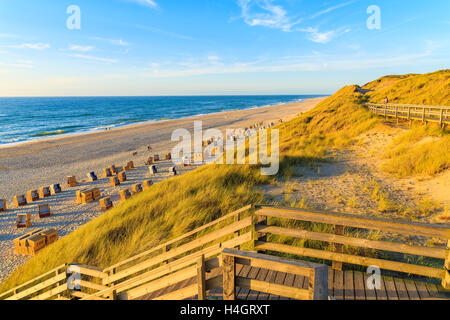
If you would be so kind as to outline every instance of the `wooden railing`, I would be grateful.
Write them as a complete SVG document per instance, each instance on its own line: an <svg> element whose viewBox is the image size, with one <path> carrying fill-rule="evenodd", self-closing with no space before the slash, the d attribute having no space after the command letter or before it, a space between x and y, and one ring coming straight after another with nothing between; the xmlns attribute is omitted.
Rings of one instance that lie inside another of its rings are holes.
<svg viewBox="0 0 450 320"><path fill-rule="evenodd" d="M377 266L381 269L403 273L441 279L444 289L450 289L450 230L447 226L388 220L377 218L370 218L352 215L296 209L280 208L265 206L256 207L256 213L259 221L255 228L258 233L258 237L255 241L255 250L269 252L275 252L336 262L333 266L334 269L340 269L343 263L368 267ZM345 228L355 233L353 229L360 230L373 230L415 237L423 237L442 240L449 245L445 248L429 247L421 245L411 245L387 241L380 241L357 237L350 234L345 235ZM344 252L344 246L355 248L362 248L385 251L405 255L436 258L440 262L441 267L432 267L400 261L367 257ZM307 229L289 228L268 224L268 217L288 221L298 221L334 226L334 233L316 232ZM321 246L322 249L302 247L267 241L269 235L273 235L328 243L332 246Z"/></svg>
<svg viewBox="0 0 450 320"><path fill-rule="evenodd" d="M39 299L119 300L146 297L150 299L185 299L198 295L198 299L205 299L208 291L217 288L223 288L225 299L233 298L232 288L239 287L297 299L324 299L324 274L326 267L306 262L287 260L279 258L280 253L298 257L306 257L333 262L333 269L342 269L342 263L363 266L377 266L381 269L441 279L443 288L450 289L450 228L440 225L405 222L334 213L263 206L247 206L168 242L132 257L103 270L98 268L74 264L61 266L0 295L0 300ZM305 276L309 279L310 289L306 291L251 279L242 279L234 273L235 268L231 263L232 259L234 264L242 264ZM373 240L360 237L366 230L375 230L396 234L445 240L447 247L429 247L419 244L414 245L388 241ZM358 255L347 249L356 247L390 252L399 254L433 258L440 262L440 266L429 266L401 261L395 257L381 258ZM317 247L296 246L294 242L281 243L276 239L280 236L289 239L300 239L328 244ZM191 285L167 292L163 289L193 278ZM249 252L230 250L241 246L268 254L263 256ZM317 232L317 225L332 225L331 232ZM290 221L289 227L283 227L283 221ZM314 224L315 231L310 230Z"/></svg>
<svg viewBox="0 0 450 320"><path fill-rule="evenodd" d="M415 120L424 122L434 122L439 123L441 127L450 124L450 107L440 106L411 105L405 104L376 104L368 103L367 105L369 109L373 112L386 118L391 117L389 118L404 119L410 121Z"/></svg>
<svg viewBox="0 0 450 320"><path fill-rule="evenodd" d="M223 276L223 296L224 300L236 300L236 287L242 288L299 300L328 300L328 266L309 262L290 260L277 257L229 249L224 249L222 254ZM236 275L236 264L265 269L271 271L285 272L290 274L303 276L307 278L309 287L307 290L284 285L266 282L259 280L242 277Z"/></svg>

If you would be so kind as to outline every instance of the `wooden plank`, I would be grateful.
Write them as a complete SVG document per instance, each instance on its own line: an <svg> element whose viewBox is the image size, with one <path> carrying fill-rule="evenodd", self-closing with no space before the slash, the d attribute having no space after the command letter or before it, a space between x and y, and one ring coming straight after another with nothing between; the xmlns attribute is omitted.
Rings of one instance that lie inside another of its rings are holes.
<svg viewBox="0 0 450 320"><path fill-rule="evenodd" d="M93 295L98 296L106 296L110 295L112 291L116 291L116 293L120 293L127 290L134 288L140 285L158 278L164 276L169 273L177 271L186 267L193 264L193 260L197 259L199 256L203 255L207 258L219 254L221 251L220 245L215 245L215 246L207 248L193 254L172 262L168 264L139 275L125 281L119 284L116 284L108 289L98 292Z"/></svg>
<svg viewBox="0 0 450 320"><path fill-rule="evenodd" d="M441 225L394 221L380 218L371 218L339 213L325 212L298 209L284 208L278 208L265 206L257 207L256 215L258 215L281 218L296 220L313 222L347 226L352 227L385 231L416 236L435 237L445 239L450 239L450 228Z"/></svg>
<svg viewBox="0 0 450 320"><path fill-rule="evenodd" d="M79 269L80 274L98 278L103 279L107 278L108 276L108 274L104 272L103 271L102 269L90 266L82 265L72 265Z"/></svg>
<svg viewBox="0 0 450 320"><path fill-rule="evenodd" d="M334 298L334 270L331 268L329 268L328 273L328 282L329 292L329 296Z"/></svg>
<svg viewBox="0 0 450 320"><path fill-rule="evenodd" d="M405 279L404 281L410 300L420 300L420 296L415 285L414 281L408 280Z"/></svg>
<svg viewBox="0 0 450 320"><path fill-rule="evenodd" d="M236 275L241 275L243 270L243 265L237 264L235 262L236 271ZM237 287L236 288L236 295L237 297L239 293L241 289L242 288Z"/></svg>
<svg viewBox="0 0 450 320"><path fill-rule="evenodd" d="M344 300L344 285L343 272L338 270L333 270L334 272L334 293L333 297L337 300Z"/></svg>
<svg viewBox="0 0 450 320"><path fill-rule="evenodd" d="M269 272L267 276L266 282L271 283L275 283L275 280L278 273L277 271L269 270ZM279 296L274 294L269 294L268 300L279 300Z"/></svg>
<svg viewBox="0 0 450 320"><path fill-rule="evenodd" d="M249 280L250 279L255 279L256 281L258 273L261 269L259 268L251 267L251 269L248 275ZM258 297L259 292L252 290L250 290L247 296L247 299L245 300L257 300L257 295Z"/></svg>
<svg viewBox="0 0 450 320"><path fill-rule="evenodd" d="M14 294L14 292L18 292L22 290L31 285L33 285L37 283L35 282L40 282L41 279L51 275L67 267L67 264L63 264L37 277L11 289L1 294L0 295L0 300L3 300L7 295Z"/></svg>
<svg viewBox="0 0 450 320"><path fill-rule="evenodd" d="M386 290L386 292L388 300L399 300L394 280L392 277L383 277L384 282Z"/></svg>
<svg viewBox="0 0 450 320"><path fill-rule="evenodd" d="M103 290L108 289L108 287L98 284L87 281L81 280L79 280L79 283L82 288L87 288L100 291Z"/></svg>
<svg viewBox="0 0 450 320"><path fill-rule="evenodd" d="M252 204L242 208L238 210L228 214L220 218L202 226L194 230L184 234L183 235L163 244L139 254L122 261L103 270L106 272L109 272L122 266L126 264L146 256L159 250L163 248L187 238L191 236L228 219L236 215L246 211L252 208Z"/></svg>
<svg viewBox="0 0 450 320"><path fill-rule="evenodd" d="M369 275L368 276L365 272L363 275L364 280L365 292L366 296L366 300L376 300L377 298L376 294L376 290L374 289L372 289L367 286Z"/></svg>
<svg viewBox="0 0 450 320"><path fill-rule="evenodd" d="M355 272L357 271L353 272L354 279L355 299L356 300L366 300L365 289L365 284L363 274L360 272Z"/></svg>
<svg viewBox="0 0 450 320"><path fill-rule="evenodd" d="M310 269L321 268L323 265L311 262L296 260L273 256L259 254L251 252L247 252L230 249L224 249L223 252L236 258L236 263L250 266L258 268L263 268L269 265L271 270L282 272L289 273L297 274L309 277Z"/></svg>
<svg viewBox="0 0 450 320"><path fill-rule="evenodd" d="M284 282L287 275L285 272L277 272L277 274L275 278L275 284L283 285ZM283 296L281 296L280 295L279 300L287 300L287 297Z"/></svg>
<svg viewBox="0 0 450 320"><path fill-rule="evenodd" d="M417 246L413 246L404 244L385 241L375 241L367 239L343 236L325 233L306 231L308 230L292 229L271 226L265 227L261 226L257 226L256 229L273 234L305 239L321 241L359 247L409 254L436 258L441 259L445 259L448 255L450 251L448 249Z"/></svg>
<svg viewBox="0 0 450 320"><path fill-rule="evenodd" d="M396 288L397 293L400 300L409 300L409 297L408 292L406 288L406 286L403 280L403 279L398 278L394 278L394 281Z"/></svg>
<svg viewBox="0 0 450 320"><path fill-rule="evenodd" d="M203 254L197 261L197 274L198 294L198 300L205 300L206 298L206 274L205 257Z"/></svg>
<svg viewBox="0 0 450 320"><path fill-rule="evenodd" d="M379 259L351 255L331 252L313 249L297 247L286 245L270 243L262 243L257 245L258 249L268 250L282 252L296 255L328 260L332 261L337 260L346 263L367 266L376 265L383 269L413 274L438 278L442 279L442 278L446 271L440 269L422 266L403 263Z"/></svg>
<svg viewBox="0 0 450 320"><path fill-rule="evenodd" d="M241 287L252 289L252 290L266 292L280 296L292 298L298 300L308 300L309 296L309 292L306 290L290 287L278 284L259 281L257 280L238 277L236 280L237 285Z"/></svg>
<svg viewBox="0 0 450 320"><path fill-rule="evenodd" d="M37 296L35 296L29 299L30 300L46 300L58 295L66 291L67 291L67 284L64 284L57 287L51 289Z"/></svg>
<svg viewBox="0 0 450 320"><path fill-rule="evenodd" d="M426 286L431 297L436 297L440 294L439 293L438 289L436 285L431 283L426 283Z"/></svg>
<svg viewBox="0 0 450 320"><path fill-rule="evenodd" d="M266 282L270 281L268 279L269 270L267 269L260 269L260 272L258 273L257 280ZM257 299L258 300L268 300L269 298L269 294L263 292L259 292Z"/></svg>
<svg viewBox="0 0 450 320"><path fill-rule="evenodd" d="M127 269L121 271L115 274L110 275L106 280L105 284L111 283L141 271L152 267L165 261L173 258L207 244L213 241L236 231L250 226L252 222L252 217L249 217L238 222L200 238L194 240L186 244L170 250L166 253L152 258ZM239 239L243 236L239 237L234 239Z"/></svg>
<svg viewBox="0 0 450 320"><path fill-rule="evenodd" d="M236 294L236 298L239 300L246 300L249 292L250 291L249 288L240 287L238 286L237 285L235 286L239 287L239 291ZM247 265L243 265L241 270L239 274L238 275L239 277L246 278L250 272L251 271L251 267Z"/></svg>
<svg viewBox="0 0 450 320"><path fill-rule="evenodd" d="M196 295L198 289L196 283L178 290L161 296L154 299L155 300L183 300L192 296Z"/></svg>
<svg viewBox="0 0 450 320"><path fill-rule="evenodd" d="M9 297L4 300L19 300L34 294L47 288L48 287L58 283L61 281L66 279L66 275L65 273L61 273L54 277L44 281L32 287L22 291L15 295ZM66 284L66 288L67 290L67 286Z"/></svg>
<svg viewBox="0 0 450 320"><path fill-rule="evenodd" d="M236 277L235 258L231 256L223 255L222 259L223 265L223 300L236 300L236 291L235 293L236 283L235 285Z"/></svg>
<svg viewBox="0 0 450 320"><path fill-rule="evenodd" d="M345 271L344 274L344 299L347 300L355 300L355 291L354 276L353 271Z"/></svg>
<svg viewBox="0 0 450 320"><path fill-rule="evenodd" d="M343 236L345 231L345 227L341 225L335 225L334 227L334 231L335 235L342 236ZM342 271L342 266L343 268L342 262L338 261L333 261L332 264L332 269ZM339 243L334 243L334 252L341 253L343 253L343 245Z"/></svg>
<svg viewBox="0 0 450 320"><path fill-rule="evenodd" d="M311 269L308 285L308 290L310 294L310 300L329 300L328 287L328 268L325 264L322 267Z"/></svg>
<svg viewBox="0 0 450 320"><path fill-rule="evenodd" d="M176 284L186 280L197 276L197 267L195 264L194 266L177 272L151 282L128 291L124 295L120 295L122 300L133 300L138 298L152 293L158 290L169 287Z"/></svg>
<svg viewBox="0 0 450 320"><path fill-rule="evenodd" d="M415 282L416 288L421 300L426 300L431 299L431 297L428 291L426 284L422 282Z"/></svg>
<svg viewBox="0 0 450 320"><path fill-rule="evenodd" d="M387 291L386 293L386 288L383 277L381 277L380 282L380 288L376 288L377 301L378 300L388 300Z"/></svg>

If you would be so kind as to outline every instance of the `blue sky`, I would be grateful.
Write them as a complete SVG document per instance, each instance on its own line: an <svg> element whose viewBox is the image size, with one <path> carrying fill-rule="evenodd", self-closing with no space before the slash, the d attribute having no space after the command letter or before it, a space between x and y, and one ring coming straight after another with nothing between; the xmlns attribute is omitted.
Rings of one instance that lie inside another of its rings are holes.
<svg viewBox="0 0 450 320"><path fill-rule="evenodd" d="M0 96L159 95L246 94L330 94L344 85L356 83L361 84L387 74L421 73L450 68L450 0L423 1L419 0L342 0L338 1L302 0L201 0L190 1L170 0L43 0L0 0ZM81 30L67 29L67 8L72 5L79 6L81 14ZM367 21L371 15L366 12L370 5L379 6L381 14L381 29L368 29Z"/></svg>

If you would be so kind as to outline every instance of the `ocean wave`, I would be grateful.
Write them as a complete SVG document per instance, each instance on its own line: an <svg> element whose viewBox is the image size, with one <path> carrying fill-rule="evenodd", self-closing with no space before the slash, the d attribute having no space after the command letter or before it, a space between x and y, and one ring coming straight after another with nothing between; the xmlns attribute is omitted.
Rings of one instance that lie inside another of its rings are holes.
<svg viewBox="0 0 450 320"><path fill-rule="evenodd" d="M69 132L66 130L57 130L55 131L50 131L38 133L33 136L35 137L52 136L65 134Z"/></svg>

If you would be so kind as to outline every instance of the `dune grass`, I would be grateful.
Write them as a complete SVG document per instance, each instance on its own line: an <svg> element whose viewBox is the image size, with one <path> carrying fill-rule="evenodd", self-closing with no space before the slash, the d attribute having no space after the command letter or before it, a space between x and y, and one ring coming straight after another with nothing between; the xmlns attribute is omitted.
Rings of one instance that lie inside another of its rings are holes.
<svg viewBox="0 0 450 320"><path fill-rule="evenodd" d="M388 147L385 155L388 160L383 166L384 170L399 177L406 177L416 175L424 175L431 176L442 172L450 168L450 157L448 153L450 149L450 136L448 132L436 126L430 126L416 125L405 134L396 139L393 144Z"/></svg>
<svg viewBox="0 0 450 320"><path fill-rule="evenodd" d="M421 75L409 75L403 78L397 79L393 82L390 78L395 76L381 78L378 85L380 89L366 94L370 97L370 101L376 103L381 103L386 96L388 97L391 103L418 104L423 105L450 106L450 70L442 70L437 72ZM373 84L368 84L366 88L368 89L373 88ZM391 82L391 85L383 86L387 82Z"/></svg>
<svg viewBox="0 0 450 320"><path fill-rule="evenodd" d="M80 228L44 250L13 273L0 287L0 292L7 290L64 263L79 263L102 267L106 267L183 234L239 208L251 203L270 203L270 199L264 197L258 186L274 182L273 178L261 176L258 166L240 165L208 165L182 176L173 178L154 185L151 189L136 196ZM407 103L417 103L426 96L426 91L430 89L428 85L414 87L410 100L402 96L412 78L416 79L414 74L403 77L390 77L367 86L379 90L367 95L361 94L359 86L347 86L319 104L312 110L280 126L280 170L279 177L288 178L295 173L295 166L320 161L329 161L333 159L335 152L356 143L359 136L383 122L362 105L370 99L376 100L389 90L391 98ZM397 166L390 164L391 172L395 174L412 174L426 170L434 172L445 168L442 150L448 150L448 140L438 148L428 146L426 152L429 157L413 158L419 151L417 144L426 135L440 135L433 131L420 132L413 131L390 150L391 161L398 162ZM286 238L279 241L301 245L321 246L320 244ZM433 83L438 83L448 76L448 71L429 75ZM417 161L413 170L407 170L399 163L405 161L400 157L408 157L409 161ZM286 205L299 208L307 208L307 201L290 201L286 199ZM385 210L392 210L393 203L383 203L384 194L374 194ZM314 230L325 232L330 231L330 226L318 225L307 225ZM432 101L447 101L445 92L442 99L438 99L437 94L432 94ZM297 226L288 223L284 226ZM388 78L391 84L385 84ZM391 91L392 87L401 85ZM378 236L370 234L370 238Z"/></svg>

